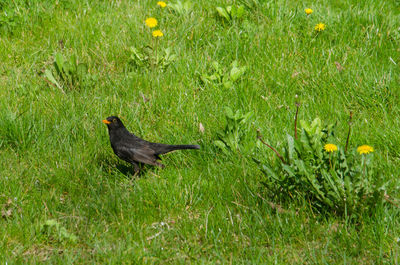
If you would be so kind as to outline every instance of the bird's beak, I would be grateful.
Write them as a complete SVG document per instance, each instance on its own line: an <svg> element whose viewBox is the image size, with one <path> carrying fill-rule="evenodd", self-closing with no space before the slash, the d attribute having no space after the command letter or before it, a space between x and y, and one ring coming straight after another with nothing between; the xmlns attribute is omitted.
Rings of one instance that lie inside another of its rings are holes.
<svg viewBox="0 0 400 265"><path fill-rule="evenodd" d="M107 120L103 120L101 121L105 124L111 124L111 122Z"/></svg>

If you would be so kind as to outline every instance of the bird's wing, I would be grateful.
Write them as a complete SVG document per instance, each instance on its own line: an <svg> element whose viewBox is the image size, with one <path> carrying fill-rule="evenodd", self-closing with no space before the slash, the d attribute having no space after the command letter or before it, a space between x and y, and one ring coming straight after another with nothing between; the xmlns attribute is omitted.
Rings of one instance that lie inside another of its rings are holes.
<svg viewBox="0 0 400 265"><path fill-rule="evenodd" d="M142 163L148 164L155 165L157 158L154 153L154 150L153 150L146 146L133 147L127 146L121 146L118 151L119 151L121 155L129 161L141 162Z"/></svg>

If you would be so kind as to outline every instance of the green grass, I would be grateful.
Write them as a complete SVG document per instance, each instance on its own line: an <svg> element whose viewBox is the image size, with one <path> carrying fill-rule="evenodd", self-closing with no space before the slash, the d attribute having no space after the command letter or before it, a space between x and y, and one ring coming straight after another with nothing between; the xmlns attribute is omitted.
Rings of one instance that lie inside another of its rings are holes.
<svg viewBox="0 0 400 265"><path fill-rule="evenodd" d="M226 22L216 16L215 6L227 4L221 1L193 1L193 12L181 14L157 7L155 1L24 1L1 1L0 43L0 206L5 216L0 219L0 260L12 264L47 262L52 264L135 263L166 264L200 263L295 264L313 263L320 264L399 264L400 210L391 204L380 205L372 216L367 216L358 224L353 224L340 217L320 215L311 210L307 202L282 202L283 211L275 211L268 202L271 198L260 198L263 176L250 155L224 155L212 144L225 123L223 106L255 112L254 130L259 127L267 142L282 144L286 133L292 133L296 94L302 103L299 119L310 120L317 116L326 122L338 122L338 141L345 142L349 110L355 112L351 147L366 144L374 146L377 163L389 185L390 195L395 198L399 195L400 139L399 101L400 91L400 1L347 0L333 1L250 1L243 21ZM110 115L120 115L129 130L146 139L157 142L201 144L202 150L175 152L163 158L166 169L148 167L140 178L133 179L128 166L114 155L109 144L107 129L100 121ZM165 35L158 43L160 49L169 47L178 55L177 60L164 71L157 69L133 68L129 63L129 47L151 44L151 34L143 22L148 16L156 16ZM74 53L79 61L87 64L94 81L88 85L63 91L46 83L41 72L51 68L56 51L69 58ZM199 74L210 72L212 61L217 61L227 70L234 59L247 68L245 76L231 88L201 84ZM78 237L76 241L61 237L54 229L47 233L41 227L48 219L54 219L69 232ZM326 30L315 36L313 27L320 22L327 24ZM310 6L315 12L307 18L304 12ZM337 71L335 61L343 66L343 71ZM204 134L199 131L199 122L205 126ZM150 100L144 103L141 93Z"/></svg>

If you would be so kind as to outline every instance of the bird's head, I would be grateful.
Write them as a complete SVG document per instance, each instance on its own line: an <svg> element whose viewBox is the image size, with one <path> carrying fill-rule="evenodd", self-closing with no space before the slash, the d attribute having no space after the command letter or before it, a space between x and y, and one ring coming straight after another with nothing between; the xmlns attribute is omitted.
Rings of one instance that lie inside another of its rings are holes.
<svg viewBox="0 0 400 265"><path fill-rule="evenodd" d="M124 126L121 120L116 116L112 116L108 117L104 120L101 121L105 124L106 124L109 129L113 129L124 128Z"/></svg>

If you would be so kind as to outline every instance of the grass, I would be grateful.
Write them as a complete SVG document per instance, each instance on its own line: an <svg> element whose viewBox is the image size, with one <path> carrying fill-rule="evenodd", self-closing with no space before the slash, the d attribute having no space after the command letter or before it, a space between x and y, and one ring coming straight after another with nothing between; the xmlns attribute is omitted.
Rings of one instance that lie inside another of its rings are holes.
<svg viewBox="0 0 400 265"><path fill-rule="evenodd" d="M397 145L400 137L399 105L400 61L400 7L398 1L347 0L333 1L242 1L249 3L243 20L225 21L216 15L215 7L226 3L219 1L193 1L192 12L180 13L158 7L154 1L26 1L1 2L0 39L0 109L0 205L2 212L0 231L0 258L9 264L48 262L52 264L122 263L181 264L185 263L334 264L399 264L399 209L391 204L379 205L374 215L367 216L358 224L353 224L340 217L320 215L310 209L307 202L281 202L282 211L271 208L270 199L260 196L262 174L249 155L223 155L212 143L225 125L223 106L255 112L254 133L258 127L269 142L281 144L287 131L292 133L296 94L302 103L299 119L310 120L317 116L327 122L338 122L338 141L345 139L349 110L355 112L351 147L368 144L374 147L377 161L389 183L388 190L395 199L399 194L400 150ZM129 130L146 139L158 142L201 144L202 150L176 152L163 158L166 169L147 167L142 177L133 179L128 165L116 158L110 147L106 128L100 121L110 115L120 115ZM150 16L156 17L164 34L158 44L160 49L170 47L178 57L166 70L131 67L129 47L151 44L151 34L143 21ZM74 53L80 62L86 63L93 80L90 84L62 91L44 80L43 69L51 69L56 51L69 58ZM230 89L199 82L199 74L210 72L212 61L217 61L227 70L234 59L247 68L245 76ZM52 219L78 239L64 238L54 226L45 232L41 225ZM319 21L326 24L326 30L315 36L314 27ZM310 6L315 12L307 17L303 11ZM205 126L204 134L199 131L200 121ZM338 71L335 61L344 68Z"/></svg>

